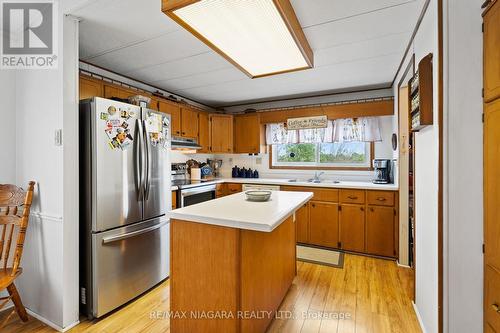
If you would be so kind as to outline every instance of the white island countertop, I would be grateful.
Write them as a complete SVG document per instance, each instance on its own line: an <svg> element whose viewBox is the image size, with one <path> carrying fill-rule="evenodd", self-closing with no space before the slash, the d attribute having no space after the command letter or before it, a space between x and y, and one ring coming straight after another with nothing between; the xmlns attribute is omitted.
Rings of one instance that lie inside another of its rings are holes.
<svg viewBox="0 0 500 333"><path fill-rule="evenodd" d="M270 200L265 202L257 202L247 201L245 193L239 193L174 210L167 213L167 217L174 219L241 229L268 232L272 231L313 197L313 192L291 192L273 191Z"/></svg>

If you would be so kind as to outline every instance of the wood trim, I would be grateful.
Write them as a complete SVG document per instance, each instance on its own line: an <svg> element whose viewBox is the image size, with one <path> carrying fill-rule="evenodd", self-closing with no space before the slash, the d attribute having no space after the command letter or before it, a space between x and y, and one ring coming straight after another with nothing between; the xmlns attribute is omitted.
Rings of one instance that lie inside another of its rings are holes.
<svg viewBox="0 0 500 333"><path fill-rule="evenodd" d="M410 50L417 33L420 27L420 25L426 13L428 7L430 3L430 0L426 0L426 1L421 12L416 25L412 33L412 35L405 50L404 54L393 79L391 85L391 87L393 87L400 71L408 54Z"/></svg>
<svg viewBox="0 0 500 333"><path fill-rule="evenodd" d="M162 11L164 12L169 11L173 11L181 8L195 3L201 0L162 0Z"/></svg>
<svg viewBox="0 0 500 333"><path fill-rule="evenodd" d="M482 17L484 17L487 13L493 6L496 2L498 0L491 0L487 5L482 14Z"/></svg>
<svg viewBox="0 0 500 333"><path fill-rule="evenodd" d="M181 26L209 47L220 55L229 62L236 67L246 75L251 78L255 78L241 66L224 52L212 43L188 24L185 22L171 11L163 11L164 13Z"/></svg>
<svg viewBox="0 0 500 333"><path fill-rule="evenodd" d="M151 84L123 74L117 72L101 66L80 59L79 62L90 65L91 66L125 78L135 82L143 84L156 89L160 92L161 91L167 92L168 94L179 97L188 101L195 102L208 108L213 108L212 106L205 104L184 96L180 94L171 92L166 90L165 89ZM87 76L94 77L93 75L99 76L104 79L107 79L114 82L119 82L120 84L124 84L130 87L145 91L144 89L135 87L115 79L113 79L104 75L91 72L90 70L86 70L79 67L79 73ZM155 95L155 97L158 97L166 99L166 97L162 96Z"/></svg>
<svg viewBox="0 0 500 333"><path fill-rule="evenodd" d="M304 33L293 8L289 0L273 0L276 7L286 25L309 66L308 68L314 67L314 55L312 50Z"/></svg>
<svg viewBox="0 0 500 333"><path fill-rule="evenodd" d="M309 166L272 166L273 157L272 159L273 153L272 145L268 145L269 147L269 169L284 170L339 170L362 171L370 171L374 170L370 162L370 167L331 167ZM373 160L375 152L375 146L372 141L370 145L370 150L371 160Z"/></svg>
<svg viewBox="0 0 500 333"><path fill-rule="evenodd" d="M444 333L444 311L443 307L444 289L443 275L444 267L444 234L443 230L444 218L444 151L443 129L444 123L443 119L444 107L444 103L443 98L444 94L443 81L443 53L444 49L443 28L444 23L443 14L443 0L438 0L438 14L437 12L438 20L438 134L439 146L438 169L438 333Z"/></svg>
<svg viewBox="0 0 500 333"><path fill-rule="evenodd" d="M273 0L275 5L290 33L292 37L295 41L305 60L308 64L308 66L263 74L254 76L250 73L235 60L206 38L200 33L174 13L175 10L190 5L199 1L200 0L162 0L162 11L173 20L193 35L244 73L251 79L308 69L313 67L313 52L301 27L292 6L288 0Z"/></svg>
<svg viewBox="0 0 500 333"><path fill-rule="evenodd" d="M354 93L367 92L391 89L390 85L385 87L381 86L382 87L369 89L347 90L343 91L339 90L335 91L335 92L314 94L308 95L307 94L293 97L293 96L285 98L267 99L262 99L257 101L251 102L245 102L237 104L233 104L221 105L221 107L229 108L234 107L251 105L260 104L267 104L273 102L279 102L295 100L300 100L312 98L332 96L350 94ZM381 97L382 98L386 98L391 96Z"/></svg>
<svg viewBox="0 0 500 333"><path fill-rule="evenodd" d="M394 99L389 100L375 101L367 102L317 106L303 107L292 109L273 110L265 111L259 111L261 124L285 122L289 118L296 118L300 117L326 115L330 120L357 117L380 116L389 116L394 115Z"/></svg>

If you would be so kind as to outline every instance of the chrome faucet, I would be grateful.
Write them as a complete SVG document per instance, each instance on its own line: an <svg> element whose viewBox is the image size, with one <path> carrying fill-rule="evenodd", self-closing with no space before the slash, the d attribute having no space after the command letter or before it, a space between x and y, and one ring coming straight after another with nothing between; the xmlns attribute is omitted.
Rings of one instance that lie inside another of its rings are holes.
<svg viewBox="0 0 500 333"><path fill-rule="evenodd" d="M320 176L324 174L324 172L318 172L316 171L313 178L309 180L314 183L320 183L321 181Z"/></svg>

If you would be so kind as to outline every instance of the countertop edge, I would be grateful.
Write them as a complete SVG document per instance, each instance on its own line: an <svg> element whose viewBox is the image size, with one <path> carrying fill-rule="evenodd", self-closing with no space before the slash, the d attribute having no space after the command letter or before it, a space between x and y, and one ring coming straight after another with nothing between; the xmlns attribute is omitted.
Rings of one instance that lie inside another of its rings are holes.
<svg viewBox="0 0 500 333"><path fill-rule="evenodd" d="M167 213L168 218L172 220L172 219L205 224L246 230L264 232L272 232L288 218L292 215L303 205L313 197L313 192L303 192L308 194L308 196L292 207L290 211L277 217L277 221L267 225L253 223L246 221L241 221L219 218L206 217L198 215L184 214L176 213L173 211Z"/></svg>
<svg viewBox="0 0 500 333"><path fill-rule="evenodd" d="M276 179L254 178L220 178L222 179L217 179L206 181L202 183L189 185L184 188L189 188L201 186L225 183L254 184L271 185L304 187L319 188L348 189L372 190L391 191L399 191L399 186L393 184L383 185L379 185L366 182L359 182L359 184L346 184L320 183L290 182L286 179L280 180ZM172 191L178 190L178 186L172 186ZM348 183L356 183L354 181Z"/></svg>

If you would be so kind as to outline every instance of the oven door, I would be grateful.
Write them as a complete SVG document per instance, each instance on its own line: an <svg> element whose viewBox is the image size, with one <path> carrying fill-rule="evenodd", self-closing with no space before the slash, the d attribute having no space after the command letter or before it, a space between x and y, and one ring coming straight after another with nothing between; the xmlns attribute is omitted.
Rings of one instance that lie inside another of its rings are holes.
<svg viewBox="0 0 500 333"><path fill-rule="evenodd" d="M180 190L180 208L211 200L216 198L216 185L207 185L205 186L201 186L192 188L184 189Z"/></svg>

